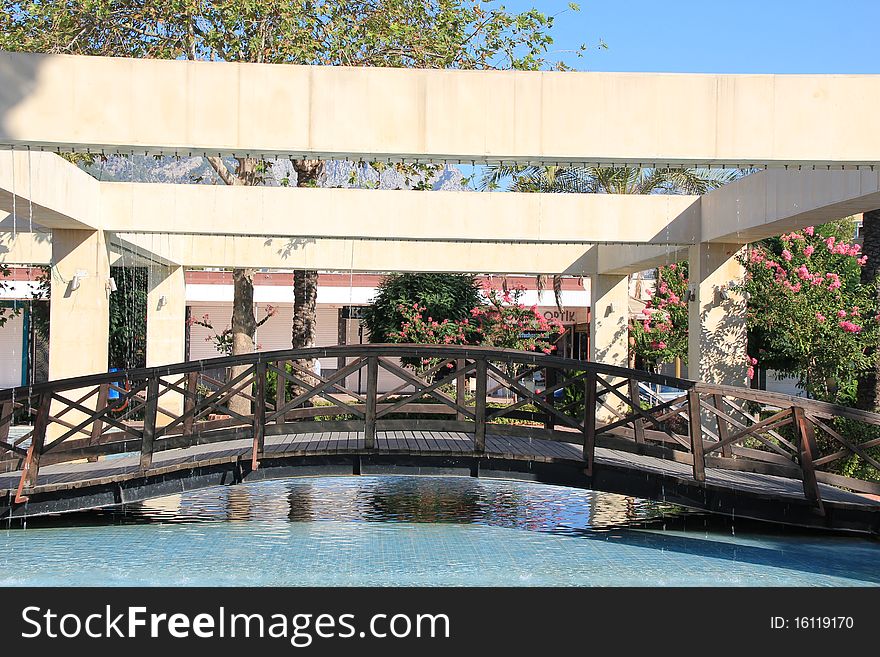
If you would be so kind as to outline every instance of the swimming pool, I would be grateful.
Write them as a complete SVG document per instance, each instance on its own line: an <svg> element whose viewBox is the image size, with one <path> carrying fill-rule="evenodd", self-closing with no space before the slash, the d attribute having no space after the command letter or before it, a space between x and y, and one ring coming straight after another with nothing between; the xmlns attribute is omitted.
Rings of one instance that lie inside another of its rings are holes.
<svg viewBox="0 0 880 657"><path fill-rule="evenodd" d="M736 585L880 585L880 543L875 539L808 532L741 521L721 521L662 504L610 494L530 483L449 477L315 477L208 489L130 506L123 512L104 511L29 522L26 528L7 526L0 530L0 585L63 585L76 586L153 585L216 586L237 585L562 586L669 585L719 586Z"/></svg>

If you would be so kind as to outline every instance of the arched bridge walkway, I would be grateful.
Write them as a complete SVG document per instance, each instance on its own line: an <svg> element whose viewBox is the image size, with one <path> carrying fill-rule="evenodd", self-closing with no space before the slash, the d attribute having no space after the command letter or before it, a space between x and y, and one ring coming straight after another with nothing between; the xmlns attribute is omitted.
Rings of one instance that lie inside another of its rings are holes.
<svg viewBox="0 0 880 657"><path fill-rule="evenodd" d="M526 479L626 494L723 514L807 526L880 533L880 483L835 474L833 467L856 455L868 480L880 475L880 464L869 451L880 443L880 415L773 393L700 383L614 367L518 351L435 345L357 345L261 353L69 379L0 391L0 518L19 518L121 504L202 487L268 478L322 474L449 474ZM318 358L337 358L338 368L330 374L314 375L307 361ZM18 423L33 421L33 427L24 434ZM418 364L418 376L401 361Z"/></svg>

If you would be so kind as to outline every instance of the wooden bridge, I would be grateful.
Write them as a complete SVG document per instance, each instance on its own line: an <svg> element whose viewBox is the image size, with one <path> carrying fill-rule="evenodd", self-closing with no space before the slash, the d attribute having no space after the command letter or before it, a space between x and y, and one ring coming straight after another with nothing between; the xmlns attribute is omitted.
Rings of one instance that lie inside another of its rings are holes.
<svg viewBox="0 0 880 657"><path fill-rule="evenodd" d="M290 476L394 473L519 478L661 500L709 512L805 526L880 534L880 484L833 473L832 467L855 455L867 472L880 475L880 463L869 451L880 443L880 415L774 393L702 383L534 353L473 347L422 345L355 345L271 352L75 378L0 391L0 518L21 518L123 504L203 487ZM307 362L316 358L337 358L338 370L326 376L314 375ZM669 400L658 399L649 388L659 384L679 391ZM379 393L379 372L397 383ZM29 432L10 431L10 427L33 422ZM399 362L418 363L418 376ZM543 374L543 383L535 390L535 377Z"/></svg>

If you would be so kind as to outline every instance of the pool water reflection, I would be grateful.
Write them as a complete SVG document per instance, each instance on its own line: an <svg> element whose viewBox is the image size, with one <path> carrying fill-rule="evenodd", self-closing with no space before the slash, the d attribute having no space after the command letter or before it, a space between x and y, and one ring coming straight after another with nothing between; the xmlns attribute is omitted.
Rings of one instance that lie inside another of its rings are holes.
<svg viewBox="0 0 880 657"><path fill-rule="evenodd" d="M0 529L0 585L314 585L479 585L779 585L880 585L880 543L876 539L815 533L686 513L672 506L610 494L519 482L433 477L325 477L267 482L203 490L129 506L123 511L103 511L28 522L27 528L11 526Z"/></svg>

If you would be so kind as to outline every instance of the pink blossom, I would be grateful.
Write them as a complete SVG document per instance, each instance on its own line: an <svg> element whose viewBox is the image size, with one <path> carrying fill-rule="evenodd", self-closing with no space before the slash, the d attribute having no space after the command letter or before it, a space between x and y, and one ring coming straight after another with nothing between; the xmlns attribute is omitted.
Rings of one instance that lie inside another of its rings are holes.
<svg viewBox="0 0 880 657"><path fill-rule="evenodd" d="M813 236L815 231L814 227L813 226L809 226L805 228L804 229L804 233L809 236Z"/></svg>
<svg viewBox="0 0 880 657"><path fill-rule="evenodd" d="M816 316L816 318L819 323L823 323L826 321L826 317L821 312L817 312L815 316Z"/></svg>
<svg viewBox="0 0 880 657"><path fill-rule="evenodd" d="M845 331L851 333L858 333L862 331L862 327L853 323L849 321L840 321L839 326Z"/></svg>
<svg viewBox="0 0 880 657"><path fill-rule="evenodd" d="M784 249L781 254L782 258L787 261L791 261L792 259L792 255L791 253L788 249Z"/></svg>
<svg viewBox="0 0 880 657"><path fill-rule="evenodd" d="M804 280L812 280L812 275L809 271L805 264L797 268L796 272L799 277Z"/></svg>
<svg viewBox="0 0 880 657"><path fill-rule="evenodd" d="M859 266L863 266L866 264L867 260L867 256L862 256L857 259L857 262Z"/></svg>
<svg viewBox="0 0 880 657"><path fill-rule="evenodd" d="M806 257L810 257L814 252L815 248L811 245L807 245L804 249L804 254Z"/></svg>
<svg viewBox="0 0 880 657"><path fill-rule="evenodd" d="M825 241L825 243L828 249L832 251L834 247L836 239L834 236L829 236Z"/></svg>
<svg viewBox="0 0 880 657"><path fill-rule="evenodd" d="M838 318L844 318L848 316L848 315L847 311L843 310L839 310L837 313Z"/></svg>
<svg viewBox="0 0 880 657"><path fill-rule="evenodd" d="M753 366L750 365L747 370L747 376L749 380L753 379L755 375L755 371Z"/></svg>

